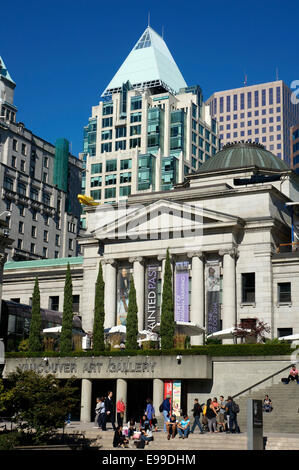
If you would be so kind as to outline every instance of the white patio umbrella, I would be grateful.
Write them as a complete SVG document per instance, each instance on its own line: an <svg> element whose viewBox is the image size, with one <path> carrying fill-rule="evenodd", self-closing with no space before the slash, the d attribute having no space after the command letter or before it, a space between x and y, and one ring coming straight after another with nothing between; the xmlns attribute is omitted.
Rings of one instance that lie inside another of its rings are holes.
<svg viewBox="0 0 299 470"><path fill-rule="evenodd" d="M221 339L230 339L237 335L235 335L235 333L236 329L235 326L230 328L218 331L208 335L207 338L208 339L212 338ZM247 329L245 329L237 328L238 331L242 331L250 333L251 330Z"/></svg>
<svg viewBox="0 0 299 470"><path fill-rule="evenodd" d="M43 329L42 334L49 336L57 336L61 334L62 326L58 326L54 327ZM86 334L85 332L73 329L72 332L72 334L76 335L85 336Z"/></svg>
<svg viewBox="0 0 299 470"><path fill-rule="evenodd" d="M113 327L108 331L108 334L120 333L124 333L125 335L126 331L126 326L122 325L117 325Z"/></svg>
<svg viewBox="0 0 299 470"><path fill-rule="evenodd" d="M278 340L293 341L299 340L299 334L292 334L294 335L282 336L284 337L279 337Z"/></svg>

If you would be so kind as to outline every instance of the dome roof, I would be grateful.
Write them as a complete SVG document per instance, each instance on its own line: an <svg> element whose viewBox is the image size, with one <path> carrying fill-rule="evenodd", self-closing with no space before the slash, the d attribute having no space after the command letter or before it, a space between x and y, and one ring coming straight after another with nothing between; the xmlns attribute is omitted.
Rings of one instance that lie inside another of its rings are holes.
<svg viewBox="0 0 299 470"><path fill-rule="evenodd" d="M225 145L222 150L205 162L202 165L198 171L200 173L213 171L217 171L247 167L256 166L260 168L285 171L290 170L286 163L269 151L262 145L257 143L239 142Z"/></svg>

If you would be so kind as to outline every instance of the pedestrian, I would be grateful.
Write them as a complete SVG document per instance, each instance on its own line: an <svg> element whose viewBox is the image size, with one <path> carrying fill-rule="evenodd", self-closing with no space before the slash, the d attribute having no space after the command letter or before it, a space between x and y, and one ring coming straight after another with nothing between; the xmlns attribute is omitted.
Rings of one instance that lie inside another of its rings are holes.
<svg viewBox="0 0 299 470"><path fill-rule="evenodd" d="M218 413L220 408L219 405L217 398L218 397L214 397L212 401L212 403L214 407L214 408L218 415Z"/></svg>
<svg viewBox="0 0 299 470"><path fill-rule="evenodd" d="M213 432L218 432L217 429L217 413L212 402L212 400L210 397L207 401L206 408L206 416L208 420L208 425L209 433Z"/></svg>
<svg viewBox="0 0 299 470"><path fill-rule="evenodd" d="M177 432L177 428L178 422L176 416L177 415L172 414L170 417L169 421L166 423L167 431L168 435L167 436L168 441L169 440L171 436L173 440L174 439Z"/></svg>
<svg viewBox="0 0 299 470"><path fill-rule="evenodd" d="M220 396L219 407L218 418L219 430L220 432L224 432L226 429L226 401L225 401L223 396Z"/></svg>
<svg viewBox="0 0 299 470"><path fill-rule="evenodd" d="M153 420L155 416L155 411L153 406L152 401L149 397L146 401L147 405L146 407L145 414L149 422L150 429L152 429L153 425Z"/></svg>
<svg viewBox="0 0 299 470"><path fill-rule="evenodd" d="M167 433L166 424L169 420L171 409L170 399L170 395L166 395L166 397L162 403L161 408L162 406L162 410L164 421L164 432Z"/></svg>
<svg viewBox="0 0 299 470"><path fill-rule="evenodd" d="M182 420L180 422L177 427L179 434L179 438L184 438L182 439L188 438L189 432L190 434L190 420L188 416L186 415L184 415Z"/></svg>
<svg viewBox="0 0 299 470"><path fill-rule="evenodd" d="M99 397L97 398L96 399L95 415L94 428L98 428L99 427L98 425L98 421L100 410L100 404L101 402Z"/></svg>
<svg viewBox="0 0 299 470"><path fill-rule="evenodd" d="M229 418L229 429L226 433L232 433L234 429L235 434L236 433L240 433L240 429L238 425L237 418L237 414L239 409L238 405L234 402L231 396L228 396L226 407L226 412Z"/></svg>
<svg viewBox="0 0 299 470"><path fill-rule="evenodd" d="M137 424L134 419L130 419L128 423L127 422L128 431L128 435L129 439L133 436L135 431L136 431L137 427Z"/></svg>
<svg viewBox="0 0 299 470"><path fill-rule="evenodd" d="M103 429L104 426L104 429L106 425L105 406L105 397L102 396L100 399L99 406L99 410L97 423L98 427Z"/></svg>
<svg viewBox="0 0 299 470"><path fill-rule="evenodd" d="M194 419L194 422L192 428L190 432L193 433L196 427L197 426L198 426L201 434L203 434L203 430L200 421L200 416L202 412L202 408L198 401L197 397L195 400L194 398L194 406L192 410Z"/></svg>
<svg viewBox="0 0 299 470"><path fill-rule="evenodd" d="M113 393L112 391L109 391L106 398L105 399L105 420L104 427L101 428L103 429L101 430L106 431L106 423L109 419L111 423L114 431L116 430L115 423L114 404L112 399Z"/></svg>
<svg viewBox="0 0 299 470"><path fill-rule="evenodd" d="M123 398L120 398L117 403L116 407L117 415L117 422L118 426L123 426L124 415L126 406L123 400Z"/></svg>

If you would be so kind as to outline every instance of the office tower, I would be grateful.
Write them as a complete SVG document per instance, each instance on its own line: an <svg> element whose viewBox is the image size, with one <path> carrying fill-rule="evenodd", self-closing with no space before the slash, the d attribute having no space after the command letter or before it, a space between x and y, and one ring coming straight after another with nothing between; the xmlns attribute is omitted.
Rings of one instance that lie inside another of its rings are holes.
<svg viewBox="0 0 299 470"><path fill-rule="evenodd" d="M291 166L298 174L299 172L299 122L298 125L291 127L290 132L290 138L291 158Z"/></svg>
<svg viewBox="0 0 299 470"><path fill-rule="evenodd" d="M207 101L210 105L211 114L217 121L219 128L219 135L222 146L228 143L236 141L246 141L257 142L263 144L265 148L275 154L286 162L289 167L291 164L291 157L289 140L290 138L290 127L299 122L299 104L296 105L291 102L291 91L287 85L282 80L223 91L215 92Z"/></svg>
<svg viewBox="0 0 299 470"><path fill-rule="evenodd" d="M41 138L25 127L23 123L16 121L17 109L13 103L15 84L0 56L0 183L1 187L0 210L0 216L9 223L9 235L14 241L8 259L21 260L30 260L46 258L77 256L78 252L78 247L76 239L80 228L79 222L81 209L76 197L81 188L81 178L82 162L69 153L69 142L65 139L58 139L55 146Z"/></svg>
<svg viewBox="0 0 299 470"><path fill-rule="evenodd" d="M161 191L171 189L173 185L184 181L184 176L199 169L202 163L215 154L219 148L216 121L210 117L209 107L204 103L201 89L198 85L188 87L163 38L148 26L102 94L102 98L98 105L93 107L89 123L84 129L84 150L82 156L87 170L82 180L83 192L102 202L114 202L141 191Z"/></svg>

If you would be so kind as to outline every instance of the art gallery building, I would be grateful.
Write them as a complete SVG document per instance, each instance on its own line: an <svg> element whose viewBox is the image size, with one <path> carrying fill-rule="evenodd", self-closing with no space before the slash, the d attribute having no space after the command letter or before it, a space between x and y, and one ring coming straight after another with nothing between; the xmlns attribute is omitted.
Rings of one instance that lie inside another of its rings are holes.
<svg viewBox="0 0 299 470"><path fill-rule="evenodd" d="M130 277L133 274L137 297L139 330L154 328L159 321L166 253L169 248L172 266L175 315L176 321L192 322L203 327L205 334L232 327L247 319L264 321L271 327L270 338L299 332L299 251L295 251L296 245L291 243L296 211L289 203L299 201L299 177L277 157L264 149L261 145L252 143L236 143L226 147L203 165L197 173L188 176L183 184L177 185L172 191L131 195L124 206L106 205L86 208L87 230L85 237L79 240L84 254L79 258L12 263L6 263L4 270L3 299L8 300L17 297L21 303L28 303L32 293L35 276L39 278L41 297L41 307L50 308L54 296L58 302L58 309L62 308L64 280L67 263L71 266L73 282L73 294L78 296L83 329L87 332L92 331L95 287L99 264L102 263L105 283L105 328L125 323ZM175 356L148 356L144 356L50 359L47 366L37 359L8 359L6 366L6 373L18 364L25 368L32 367L55 372L62 379L74 374L81 381L81 420L92 420L93 402L97 395L110 389L127 400L130 409L142 400L152 396L157 411L169 383L178 388L182 407L189 412L194 396L205 400L210 396L226 395L239 392L289 363L290 358L215 358L207 356L183 356L180 365ZM192 344L202 344L205 335L192 337Z"/></svg>

